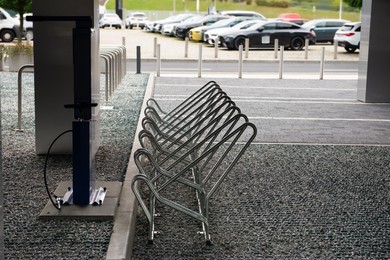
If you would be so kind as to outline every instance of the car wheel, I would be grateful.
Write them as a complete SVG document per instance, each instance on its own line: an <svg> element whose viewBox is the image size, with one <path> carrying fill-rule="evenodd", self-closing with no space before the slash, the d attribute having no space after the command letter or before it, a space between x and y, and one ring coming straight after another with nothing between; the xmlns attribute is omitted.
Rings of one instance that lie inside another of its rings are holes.
<svg viewBox="0 0 390 260"><path fill-rule="evenodd" d="M238 50L240 45L244 46L245 44L245 37L241 36L237 37L234 41L234 48Z"/></svg>
<svg viewBox="0 0 390 260"><path fill-rule="evenodd" d="M293 50L302 50L304 46L305 42L304 44L304 39L300 37L294 37L293 39L292 37L290 44L290 48Z"/></svg>
<svg viewBox="0 0 390 260"><path fill-rule="evenodd" d="M12 42L16 36L14 32L11 30L6 29L1 32L0 37L3 42Z"/></svg>
<svg viewBox="0 0 390 260"><path fill-rule="evenodd" d="M356 52L354 51L358 48L354 47L345 47L345 50L350 53Z"/></svg>
<svg viewBox="0 0 390 260"><path fill-rule="evenodd" d="M129 29L133 29L133 26L131 25L130 24Z"/></svg>

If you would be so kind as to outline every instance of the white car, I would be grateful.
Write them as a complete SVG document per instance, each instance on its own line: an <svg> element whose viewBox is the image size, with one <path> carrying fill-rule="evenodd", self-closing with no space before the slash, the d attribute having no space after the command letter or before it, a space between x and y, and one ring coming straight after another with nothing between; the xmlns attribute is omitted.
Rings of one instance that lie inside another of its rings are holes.
<svg viewBox="0 0 390 260"><path fill-rule="evenodd" d="M214 45L215 41L219 34L224 33L229 31L238 30L242 30L248 28L253 25L262 21L263 20L259 20L255 19L257 20L247 20L239 23L231 27L218 28L209 30L205 32L204 39L204 41L212 45Z"/></svg>
<svg viewBox="0 0 390 260"><path fill-rule="evenodd" d="M132 12L134 13L130 13L125 20L125 28L127 29L131 29L134 27L138 27L142 29L144 29L148 21L148 17L142 12Z"/></svg>
<svg viewBox="0 0 390 260"><path fill-rule="evenodd" d="M118 15L114 13L104 13L100 19L99 22L99 27L102 28L109 27L113 27L117 29L121 29L122 25L122 21Z"/></svg>
<svg viewBox="0 0 390 260"><path fill-rule="evenodd" d="M345 23L340 29L336 31L335 35L334 40L338 42L338 46L343 47L348 52L355 52L356 49L360 49L361 26L361 22L353 22L351 23Z"/></svg>

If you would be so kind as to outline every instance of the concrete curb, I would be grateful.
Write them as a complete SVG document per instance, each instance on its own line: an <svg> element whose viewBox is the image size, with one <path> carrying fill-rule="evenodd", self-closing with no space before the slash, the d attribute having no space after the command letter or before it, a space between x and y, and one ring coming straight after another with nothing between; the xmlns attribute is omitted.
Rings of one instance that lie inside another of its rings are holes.
<svg viewBox="0 0 390 260"><path fill-rule="evenodd" d="M138 140L138 135L142 128L141 122L142 124L143 112L146 107L146 102L153 94L155 82L155 78L153 72L149 76L147 87L145 93L135 134L132 149L124 182L123 182L119 201L114 220L114 225L107 252L106 259L110 260L131 259L132 251L135 229L137 210L138 205L135 197L131 189L131 182L134 175L138 174L138 170L134 162L134 152L141 147L141 146Z"/></svg>

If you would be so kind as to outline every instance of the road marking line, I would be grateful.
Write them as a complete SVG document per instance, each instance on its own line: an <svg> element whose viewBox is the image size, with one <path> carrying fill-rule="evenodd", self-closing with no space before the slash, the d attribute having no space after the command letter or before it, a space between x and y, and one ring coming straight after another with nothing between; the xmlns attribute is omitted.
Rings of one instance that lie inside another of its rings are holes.
<svg viewBox="0 0 390 260"><path fill-rule="evenodd" d="M379 119L359 118L313 118L309 118L289 117L248 117L249 119L254 120L292 120L311 121L345 121L364 122L390 122L390 119Z"/></svg>

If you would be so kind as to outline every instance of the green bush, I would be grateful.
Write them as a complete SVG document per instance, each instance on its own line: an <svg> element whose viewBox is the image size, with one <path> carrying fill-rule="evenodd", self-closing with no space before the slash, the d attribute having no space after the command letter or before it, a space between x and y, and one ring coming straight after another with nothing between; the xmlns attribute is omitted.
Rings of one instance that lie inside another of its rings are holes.
<svg viewBox="0 0 390 260"><path fill-rule="evenodd" d="M259 6L280 7L278 8L288 8L289 6L289 2L287 1L283 1L269 0L271 1L265 0L256 0L256 4Z"/></svg>

